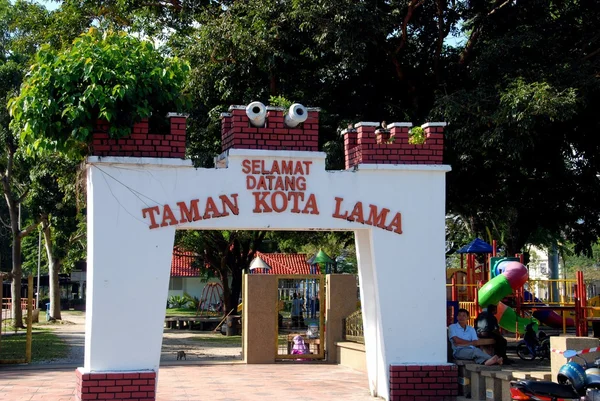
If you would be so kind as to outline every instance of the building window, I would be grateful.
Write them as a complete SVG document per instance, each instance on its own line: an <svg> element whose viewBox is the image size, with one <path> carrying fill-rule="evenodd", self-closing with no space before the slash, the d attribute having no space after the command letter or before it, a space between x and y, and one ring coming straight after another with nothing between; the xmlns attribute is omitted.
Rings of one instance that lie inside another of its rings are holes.
<svg viewBox="0 0 600 401"><path fill-rule="evenodd" d="M180 277L171 277L170 279L169 286L169 290L179 291L183 289L183 279Z"/></svg>

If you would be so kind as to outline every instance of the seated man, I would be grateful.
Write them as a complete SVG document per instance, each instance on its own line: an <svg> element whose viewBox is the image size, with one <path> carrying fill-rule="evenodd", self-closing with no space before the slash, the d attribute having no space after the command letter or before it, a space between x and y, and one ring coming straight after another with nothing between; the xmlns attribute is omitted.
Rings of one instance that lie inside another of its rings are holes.
<svg viewBox="0 0 600 401"><path fill-rule="evenodd" d="M504 363L510 364L506 354L507 345L507 341L499 331L499 327L498 322L495 316L497 309L496 305L488 305L487 310L480 313L475 320L475 326L477 334L479 338L490 338L495 340L494 349L494 354L495 354L503 358Z"/></svg>
<svg viewBox="0 0 600 401"><path fill-rule="evenodd" d="M477 347L478 338L474 328L468 325L469 313L466 309L459 309L457 317L458 323L452 324L449 327L448 335L452 345L454 359L473 360L478 364L482 364L489 366L497 364L502 365L503 359L496 355L490 356Z"/></svg>

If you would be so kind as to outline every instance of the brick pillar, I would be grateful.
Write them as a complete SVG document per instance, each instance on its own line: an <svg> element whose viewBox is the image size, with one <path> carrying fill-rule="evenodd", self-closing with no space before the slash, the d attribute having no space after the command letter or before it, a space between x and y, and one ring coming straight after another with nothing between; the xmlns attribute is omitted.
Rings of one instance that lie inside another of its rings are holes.
<svg viewBox="0 0 600 401"><path fill-rule="evenodd" d="M412 401L416 400L425 401L455 401L458 394L458 386L457 382L458 374L457 366L453 364L427 365L407 365L390 365L390 401Z"/></svg>
<svg viewBox="0 0 600 401"><path fill-rule="evenodd" d="M221 137L222 149L227 149L231 147L231 142L233 138L232 125L232 113L220 113L221 125Z"/></svg>
<svg viewBox="0 0 600 401"><path fill-rule="evenodd" d="M342 133L344 140L345 167L347 169L348 169L357 164L356 158L358 149L357 148L357 133L355 129L349 128L350 129L343 130Z"/></svg>
<svg viewBox="0 0 600 401"><path fill-rule="evenodd" d="M396 122L398 123L393 123L388 126L390 130L391 135L394 139L394 144L403 145L408 144L408 137L409 131L413 125L412 123L408 122Z"/></svg>
<svg viewBox="0 0 600 401"><path fill-rule="evenodd" d="M162 142L163 146L157 146L157 150L165 152L172 158L185 158L186 136L186 116L175 113L169 113L167 116L170 122L170 136L166 135Z"/></svg>
<svg viewBox="0 0 600 401"><path fill-rule="evenodd" d="M429 162L432 164L441 164L443 161L444 137L444 128L447 124L444 122L430 122L420 126L425 130L426 143L431 150L433 154L429 156Z"/></svg>
<svg viewBox="0 0 600 401"><path fill-rule="evenodd" d="M355 127L357 130L357 145L359 149L360 153L358 156L359 157L356 164L365 163L371 162L374 158L375 152L374 148L376 143L376 135L375 133L376 129L380 124L376 122L360 122L355 125Z"/></svg>
<svg viewBox="0 0 600 401"><path fill-rule="evenodd" d="M141 371L127 371L109 372L83 373L82 368L78 368L76 371L77 384L76 389L76 401L90 400L125 399L129 401L156 401L156 372L147 370Z"/></svg>

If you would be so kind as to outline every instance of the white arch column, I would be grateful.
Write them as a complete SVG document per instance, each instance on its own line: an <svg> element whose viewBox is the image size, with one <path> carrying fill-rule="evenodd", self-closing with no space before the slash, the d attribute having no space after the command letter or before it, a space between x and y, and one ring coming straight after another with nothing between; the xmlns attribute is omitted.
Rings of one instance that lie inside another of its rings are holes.
<svg viewBox="0 0 600 401"><path fill-rule="evenodd" d="M414 210L407 209L402 218L402 235L378 228L356 230L355 235L359 273L364 332L369 384L372 395L392 399L396 395L403 396L420 395L409 391L419 391L421 387L407 388L410 384L405 384L401 390L391 389L391 384L398 376L397 371L416 372L415 379L424 374L424 378L455 383L455 369L447 363L446 342L445 256L443 251L445 238L444 221L444 187L435 181L443 182L444 177L441 173L430 185L420 185L420 191L412 191ZM446 388L440 388L435 390L439 396L444 395ZM423 213L417 206L424 207L428 213Z"/></svg>
<svg viewBox="0 0 600 401"><path fill-rule="evenodd" d="M88 168L87 184L88 208L87 212L88 238L87 278L88 282L84 367L77 370L78 380L117 380L125 378L147 380L143 390L138 386L138 393L145 393L144 397L154 398L155 379L158 372L175 228L167 227L160 230L149 230L148 225L138 214L146 201L116 176L118 171L91 164ZM78 385L78 391L88 391L88 387Z"/></svg>

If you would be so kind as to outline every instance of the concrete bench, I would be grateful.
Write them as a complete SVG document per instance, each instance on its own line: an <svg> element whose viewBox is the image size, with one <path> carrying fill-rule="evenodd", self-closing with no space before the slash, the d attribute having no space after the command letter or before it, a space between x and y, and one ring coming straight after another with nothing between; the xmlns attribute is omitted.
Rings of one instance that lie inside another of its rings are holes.
<svg viewBox="0 0 600 401"><path fill-rule="evenodd" d="M480 373L480 379L485 385L485 398L478 398L474 395L472 399L474 400L478 399L488 401L511 401L510 390L510 382L513 380L524 380L547 381L551 381L551 373L544 371L532 371L524 372L520 371L514 372L507 370L482 370ZM477 396L481 396L480 392Z"/></svg>

